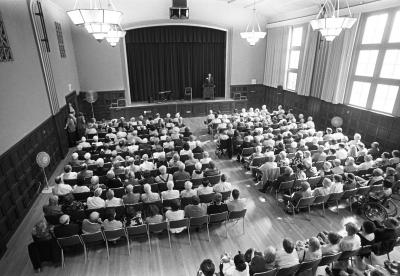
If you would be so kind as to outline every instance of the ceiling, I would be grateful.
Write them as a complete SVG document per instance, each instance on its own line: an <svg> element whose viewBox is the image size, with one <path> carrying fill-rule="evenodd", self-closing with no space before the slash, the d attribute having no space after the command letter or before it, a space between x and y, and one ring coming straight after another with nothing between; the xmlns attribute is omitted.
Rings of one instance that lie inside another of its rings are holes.
<svg viewBox="0 0 400 276"><path fill-rule="evenodd" d="M318 12L323 0L255 0L257 12L266 22L271 23L296 18L313 15ZM187 0L191 15L196 14L201 15L211 10L216 11L224 17L234 20L240 16L244 12L251 12L253 5L253 0ZM112 1L116 8L124 13L130 15L128 21L148 20L153 18L152 15L157 16L159 8L167 11L172 4L172 0L114 0ZM65 10L71 10L74 6L75 0L50 0ZM390 0L347 0L350 6L359 7L365 4L373 2L384 2ZM89 0L78 0L79 5L83 7L88 7ZM340 0L341 6L346 6L346 0ZM100 0L103 5L107 4L108 0ZM91 0L94 2L99 0ZM146 10L150 12L142 12Z"/></svg>

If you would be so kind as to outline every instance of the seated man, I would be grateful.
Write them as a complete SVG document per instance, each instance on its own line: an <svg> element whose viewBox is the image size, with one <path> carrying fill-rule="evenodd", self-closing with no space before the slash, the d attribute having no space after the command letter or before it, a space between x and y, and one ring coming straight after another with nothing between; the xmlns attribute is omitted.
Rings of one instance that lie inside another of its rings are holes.
<svg viewBox="0 0 400 276"><path fill-rule="evenodd" d="M65 215L65 214L61 216L59 220L60 223L61 224L54 227L54 233L55 237L59 238L68 237L75 235L77 235L80 233L80 229L78 224L72 223L70 223L70 219L69 215Z"/></svg>
<svg viewBox="0 0 400 276"><path fill-rule="evenodd" d="M53 195L62 196L72 192L72 188L70 185L62 183L62 180L60 176L59 176L55 178L55 184L52 190Z"/></svg>
<svg viewBox="0 0 400 276"><path fill-rule="evenodd" d="M299 264L298 254L297 253L295 249L295 245L292 241L288 239L284 239L283 242L283 248L279 250L278 251L276 255L276 265L280 268L284 268Z"/></svg>
<svg viewBox="0 0 400 276"><path fill-rule="evenodd" d="M244 209L245 209L245 202L241 199L239 199L240 192L236 189L233 189L232 193L232 197L233 199L227 203L227 205L229 212L236 211L240 211Z"/></svg>
<svg viewBox="0 0 400 276"><path fill-rule="evenodd" d="M145 203L149 203L153 202L161 200L160 199L160 197L158 193L154 193L152 192L150 184L146 184L143 186L144 192L145 193L141 195L141 200Z"/></svg>
<svg viewBox="0 0 400 276"><path fill-rule="evenodd" d="M161 194L162 199L165 200L174 199L179 198L179 192L180 191L172 189L174 188L174 183L172 181L168 181L170 182L167 182L167 191L163 191Z"/></svg>
<svg viewBox="0 0 400 276"><path fill-rule="evenodd" d="M185 171L185 166L183 162L178 161L178 171L176 171L173 175L173 179L174 181L179 180L188 180L190 179L190 175L189 173Z"/></svg>
<svg viewBox="0 0 400 276"><path fill-rule="evenodd" d="M125 195L123 195L122 200L124 204L134 204L139 202L140 198L140 194L138 193L133 193L133 186L129 184L129 185L126 186L126 190L127 194Z"/></svg>
<svg viewBox="0 0 400 276"><path fill-rule="evenodd" d="M89 219L84 219L82 223L82 233L85 234L89 234L99 232L101 231L101 226L102 222L100 216L98 212L92 212L89 217Z"/></svg>
<svg viewBox="0 0 400 276"><path fill-rule="evenodd" d="M88 197L87 200L87 209L93 209L104 208L105 206L105 201L100 197L102 193L102 189L101 188L97 188L94 192L94 194L92 197Z"/></svg>
<svg viewBox="0 0 400 276"><path fill-rule="evenodd" d="M227 178L225 174L222 174L221 176L221 180L219 184L214 185L213 190L214 188L214 192L220 192L218 193L229 191L233 190L232 189L232 187L231 183L227 182L226 183Z"/></svg>
<svg viewBox="0 0 400 276"><path fill-rule="evenodd" d="M43 206L43 212L45 216L53 216L62 215L63 213L59 204L58 206L58 196L54 195L51 195L49 198L49 204Z"/></svg>
<svg viewBox="0 0 400 276"><path fill-rule="evenodd" d="M108 208L110 209L106 209L106 219L104 220L102 225L104 230L107 231L121 229L123 226L122 222L115 219L116 213L114 208ZM116 239L112 239L115 240L117 240ZM116 238L118 239L120 238Z"/></svg>

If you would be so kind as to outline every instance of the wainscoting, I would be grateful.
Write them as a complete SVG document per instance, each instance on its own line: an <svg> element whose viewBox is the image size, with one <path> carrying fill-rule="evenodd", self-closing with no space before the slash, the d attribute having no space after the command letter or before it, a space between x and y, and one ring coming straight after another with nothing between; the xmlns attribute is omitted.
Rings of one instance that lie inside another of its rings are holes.
<svg viewBox="0 0 400 276"><path fill-rule="evenodd" d="M291 108L295 114L303 113L306 116L313 116L317 129L323 129L327 127L331 127L331 119L335 116L339 116L343 118L344 122L342 128L347 135L352 136L356 132L360 133L367 144L376 141L380 143L383 149L387 150L400 149L400 118L385 115L348 106L341 104L332 104L313 97L300 96L295 93L262 85L243 85L241 86L232 86L230 91L238 92L243 91L247 93L248 103L248 107L260 107L265 103L269 109L275 108L280 104L286 108Z"/></svg>
<svg viewBox="0 0 400 276"><path fill-rule="evenodd" d="M27 212L36 198L39 192L40 185L44 183L43 173L36 163L36 156L38 152L44 151L50 154L51 160L50 164L46 169L46 174L50 176L59 163L64 157L68 151L68 142L64 129L67 113L67 106L64 106L56 115L49 118L6 152L0 156L0 257L4 254L8 241L25 216Z"/></svg>

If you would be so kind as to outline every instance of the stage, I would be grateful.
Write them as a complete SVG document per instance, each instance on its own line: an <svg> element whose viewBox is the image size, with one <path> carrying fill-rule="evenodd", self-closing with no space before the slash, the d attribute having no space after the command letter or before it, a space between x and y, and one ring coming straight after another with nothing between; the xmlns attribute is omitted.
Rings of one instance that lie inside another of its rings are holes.
<svg viewBox="0 0 400 276"><path fill-rule="evenodd" d="M191 117L206 116L210 109L214 111L220 111L224 113L231 113L235 109L247 108L247 100L238 100L219 98L213 100L193 99L192 101L180 100L174 100L162 102L156 102L152 103L144 102L134 102L129 105L122 107L110 107L110 112L111 118L117 118L124 117L128 119L132 117L136 117L140 115L145 115L149 116L149 114L154 115L159 112L161 116L165 116L168 112L172 115L178 112L180 112L183 117Z"/></svg>

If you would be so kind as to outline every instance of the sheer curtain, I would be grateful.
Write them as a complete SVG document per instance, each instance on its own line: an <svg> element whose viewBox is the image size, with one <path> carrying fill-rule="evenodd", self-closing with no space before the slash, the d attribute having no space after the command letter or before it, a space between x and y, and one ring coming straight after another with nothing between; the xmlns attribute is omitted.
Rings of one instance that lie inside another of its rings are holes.
<svg viewBox="0 0 400 276"><path fill-rule="evenodd" d="M321 93L321 98L322 100L336 104L344 102L346 87L355 41L360 19L360 14L356 15L353 15L357 17L357 21L351 29L343 31L343 33L332 42L327 52L326 51L327 56L325 70L325 75Z"/></svg>
<svg viewBox="0 0 400 276"><path fill-rule="evenodd" d="M300 60L302 61L299 67L298 81L297 94L306 96L310 95L312 79L313 78L314 64L316 54L318 38L318 32L313 31L310 24L303 25L306 30L305 41L301 59Z"/></svg>
<svg viewBox="0 0 400 276"><path fill-rule="evenodd" d="M267 36L266 58L264 74L264 85L272 87L277 87L278 85L282 85L285 87L284 83L285 77L286 58L288 46L289 29L290 27L286 26L282 27L268 29Z"/></svg>

